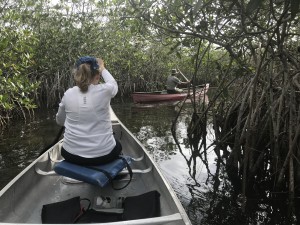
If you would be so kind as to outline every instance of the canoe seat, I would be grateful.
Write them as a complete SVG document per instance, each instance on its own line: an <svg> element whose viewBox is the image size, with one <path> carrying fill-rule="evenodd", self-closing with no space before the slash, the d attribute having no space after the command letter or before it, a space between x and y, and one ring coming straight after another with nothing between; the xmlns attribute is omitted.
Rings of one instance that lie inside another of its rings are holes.
<svg viewBox="0 0 300 225"><path fill-rule="evenodd" d="M98 186L103 187L110 183L112 184L113 179L126 167L129 172L130 176L130 180L123 188L118 188L112 187L117 190L122 189L128 185L132 178L132 171L129 165L132 161L132 157L123 155L117 159L109 163L96 166L83 166L71 163L64 160L58 163L54 166L54 170L57 174L88 183Z"/></svg>
<svg viewBox="0 0 300 225"><path fill-rule="evenodd" d="M39 167L39 164L35 164L34 168L36 173L43 176L47 176L60 175L53 170L47 171L45 171ZM53 155L52 152L54 151L50 151L49 153L48 151L48 156L51 161L55 165L63 161L65 160L62 158L57 158L57 155ZM142 169L132 169L132 173L135 174L143 174L148 173L152 171L152 166L151 164L148 168ZM137 158L130 157L132 162L139 162L144 160L145 158L145 154L143 154L143 155ZM129 172L126 168L118 173L120 175L125 175L130 174L130 170ZM66 182L69 183L74 183L83 182L75 179L66 179ZM67 176L64 177L67 178Z"/></svg>

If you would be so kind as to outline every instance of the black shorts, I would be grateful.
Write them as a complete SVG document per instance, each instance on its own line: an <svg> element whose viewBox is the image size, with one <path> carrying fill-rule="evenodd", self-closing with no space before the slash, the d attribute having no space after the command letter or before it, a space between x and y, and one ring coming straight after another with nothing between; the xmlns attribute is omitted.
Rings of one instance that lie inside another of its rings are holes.
<svg viewBox="0 0 300 225"><path fill-rule="evenodd" d="M122 147L121 143L117 140L116 141L116 145L112 151L108 154L100 157L92 158L87 158L72 154L67 151L62 147L61 150L61 154L64 158L67 161L71 163L77 164L85 166L94 166L102 164L108 163L118 158L122 151Z"/></svg>

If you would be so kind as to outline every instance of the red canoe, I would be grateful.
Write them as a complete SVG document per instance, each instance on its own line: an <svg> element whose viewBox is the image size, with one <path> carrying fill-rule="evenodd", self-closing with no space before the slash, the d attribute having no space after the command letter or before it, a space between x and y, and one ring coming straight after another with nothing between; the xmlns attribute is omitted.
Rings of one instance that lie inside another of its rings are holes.
<svg viewBox="0 0 300 225"><path fill-rule="evenodd" d="M160 92L133 92L132 94L133 102L136 103L152 103L168 101L180 101L184 99L188 94L187 92L184 92L176 94L167 94L166 91L162 91ZM205 84L202 88L196 90L196 95L199 96L206 94L209 88L209 84Z"/></svg>

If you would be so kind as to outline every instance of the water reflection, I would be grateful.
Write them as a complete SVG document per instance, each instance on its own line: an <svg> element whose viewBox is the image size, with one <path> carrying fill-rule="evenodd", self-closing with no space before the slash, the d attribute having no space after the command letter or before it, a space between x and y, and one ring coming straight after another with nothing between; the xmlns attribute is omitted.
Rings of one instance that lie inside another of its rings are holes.
<svg viewBox="0 0 300 225"><path fill-rule="evenodd" d="M199 142L191 148L188 136L188 130L193 109L187 106L181 112L176 123L176 138L179 145L176 144L171 131L172 122L176 118L178 111L178 105L166 105L139 107L132 104L125 104L121 106L119 105L114 108L117 115L121 120L145 146L157 163L184 206L193 225L203 225L222 224L226 225L237 224L294 224L290 221L287 221L284 211L284 198L281 199L281 204L267 202L254 197L248 200L245 213L242 209L242 198L235 190L227 177L224 161L216 160L219 154L213 144L214 140L214 132L212 123L208 123L205 128L206 136L205 140L199 138ZM201 146L207 146L206 154ZM193 151L190 149L199 149L199 151Z"/></svg>
<svg viewBox="0 0 300 225"><path fill-rule="evenodd" d="M206 207L207 197L203 194L207 187L200 186L207 181L207 166L211 172L215 171L214 154L207 155L209 164L205 165L198 155L193 154L191 150L187 132L192 110L191 105L186 108L181 112L176 124L176 135L179 146L175 143L171 130L172 123L176 117L178 112L178 105L146 105L143 107L132 104L126 104L122 106L113 107L115 112L120 119L141 142L156 161L173 188L186 209L190 218L194 224L200 224L201 219ZM213 141L213 133L209 132L207 140L208 145ZM210 124L208 129L211 129Z"/></svg>
<svg viewBox="0 0 300 225"><path fill-rule="evenodd" d="M0 137L0 157L1 161L0 166L0 190L20 172L27 166L35 159L36 159L41 151L53 141L54 137L58 132L59 128L55 123L54 116L54 112L50 111L45 112L39 112L32 120L25 123L21 121L14 122Z"/></svg>

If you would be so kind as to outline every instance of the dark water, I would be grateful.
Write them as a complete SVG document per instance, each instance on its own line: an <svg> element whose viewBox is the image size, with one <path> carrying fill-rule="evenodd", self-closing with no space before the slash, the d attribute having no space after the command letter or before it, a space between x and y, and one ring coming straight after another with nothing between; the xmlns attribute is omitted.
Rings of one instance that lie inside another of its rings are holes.
<svg viewBox="0 0 300 225"><path fill-rule="evenodd" d="M148 151L158 164L164 175L170 183L183 205L194 225L215 224L273 224L271 223L264 223L268 218L268 210L272 210L267 206L263 205L258 208L253 208L249 215L245 215L241 210L241 202L238 196L232 197L232 192L230 184L223 179L225 176L221 170L218 180L213 178L216 168L215 156L212 150L208 156L208 164L203 164L199 156L194 156L190 150L187 138L187 130L191 109L187 106L181 113L176 124L176 132L180 148L176 145L171 133L171 125L178 112L178 107L171 105L146 105L142 107L130 103L112 103L112 107L119 118L124 124L145 146ZM55 124L55 110L50 111L37 113L32 121L14 123L0 135L0 190L12 179L38 156L40 152L49 146L53 142L59 131L60 127ZM212 131L211 125L208 125L207 145L212 144L214 137ZM208 170L210 174L208 177Z"/></svg>

